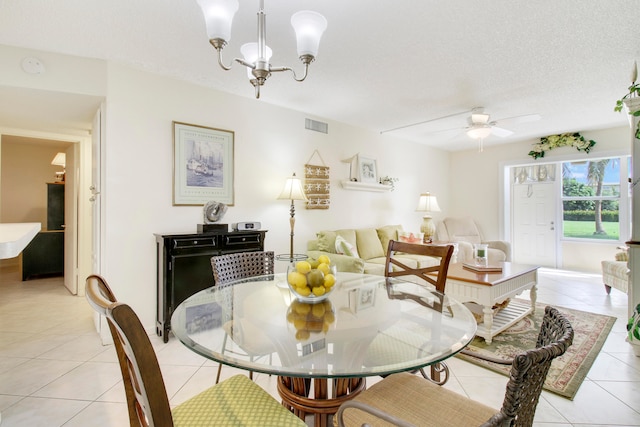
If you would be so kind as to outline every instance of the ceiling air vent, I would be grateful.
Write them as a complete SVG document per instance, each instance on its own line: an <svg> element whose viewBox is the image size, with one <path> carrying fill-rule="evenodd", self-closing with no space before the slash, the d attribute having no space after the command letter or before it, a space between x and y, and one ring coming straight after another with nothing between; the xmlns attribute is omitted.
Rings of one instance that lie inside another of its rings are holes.
<svg viewBox="0 0 640 427"><path fill-rule="evenodd" d="M318 121L306 118L305 121L305 128L311 130L323 133L328 134L328 125L329 124Z"/></svg>

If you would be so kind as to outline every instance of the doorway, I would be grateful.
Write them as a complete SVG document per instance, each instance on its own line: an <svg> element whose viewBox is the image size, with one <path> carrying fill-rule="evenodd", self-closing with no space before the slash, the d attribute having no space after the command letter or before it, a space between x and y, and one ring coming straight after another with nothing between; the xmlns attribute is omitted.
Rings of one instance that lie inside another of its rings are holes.
<svg viewBox="0 0 640 427"><path fill-rule="evenodd" d="M78 197L78 187L80 180L80 165L79 158L81 138L71 136L35 135L35 132L23 131L0 134L0 156L2 160L0 171L0 222L37 222L41 224L40 243L49 245L45 251L52 251L54 256L44 258L36 254L29 264L30 268L26 270L25 253L12 259L2 260L2 266L5 271L14 271L23 279L55 275L59 272L64 275L64 286L75 296L78 292L78 226L79 220ZM54 223L61 223L56 226L52 223L52 210L57 204L65 216ZM55 165L53 161L60 153L65 154L65 165ZM34 253L41 253L44 249L40 247ZM52 195L60 196L52 199Z"/></svg>

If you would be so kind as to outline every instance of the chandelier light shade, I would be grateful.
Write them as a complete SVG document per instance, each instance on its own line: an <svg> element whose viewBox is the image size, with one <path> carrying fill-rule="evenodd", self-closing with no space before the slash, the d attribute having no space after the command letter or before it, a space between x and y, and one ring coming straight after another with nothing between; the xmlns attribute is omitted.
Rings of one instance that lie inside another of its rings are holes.
<svg viewBox="0 0 640 427"><path fill-rule="evenodd" d="M440 212L440 208L437 201L436 197L428 193L424 193L419 196L418 206L416 211L425 212L420 230L423 234L423 243L432 243L435 232L435 227L430 214L432 212Z"/></svg>
<svg viewBox="0 0 640 427"><path fill-rule="evenodd" d="M295 215L295 209L294 200L301 200L306 201L307 199L303 189L302 181L293 173L292 177L288 178L285 183L285 185L281 193L278 197L279 200L291 200L290 211L290 262L294 262L294 237Z"/></svg>
<svg viewBox="0 0 640 427"><path fill-rule="evenodd" d="M250 83L254 86L256 99L260 97L260 89L273 72L291 71L296 81L303 81L307 78L309 64L314 61L318 52L320 40L327 26L327 21L321 14L311 11L301 11L294 14L290 20L296 34L298 55L304 66L304 73L299 77L291 67L283 66L274 67L270 63L271 51L266 44L266 15L264 11L264 0L260 0L258 15L258 39L256 43L246 43L241 50L244 58L234 58L234 61L248 68ZM231 39L231 31L233 18L239 7L239 0L196 0L203 12L210 44L216 49L218 56L218 63L225 70L230 70L232 65L225 65L222 56L222 51ZM244 49L248 45L255 46Z"/></svg>
<svg viewBox="0 0 640 427"><path fill-rule="evenodd" d="M320 14L313 11L301 11L294 14L290 20L296 34L297 50L299 57L307 56L316 57L318 53L320 40L327 26L327 20Z"/></svg>

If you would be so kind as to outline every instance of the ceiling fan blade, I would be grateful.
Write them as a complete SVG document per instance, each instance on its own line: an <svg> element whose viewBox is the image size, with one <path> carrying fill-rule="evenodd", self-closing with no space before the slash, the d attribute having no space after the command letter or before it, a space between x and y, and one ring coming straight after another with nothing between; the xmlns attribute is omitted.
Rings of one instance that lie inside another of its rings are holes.
<svg viewBox="0 0 640 427"><path fill-rule="evenodd" d="M500 137L505 137L509 136L513 134L513 132L509 130L495 126L492 126L492 130L491 134Z"/></svg>
<svg viewBox="0 0 640 427"><path fill-rule="evenodd" d="M509 126L514 124L525 123L536 121L541 119L541 116L538 114L526 114L528 115L515 116L494 121L502 126Z"/></svg>
<svg viewBox="0 0 640 427"><path fill-rule="evenodd" d="M403 129L428 123L447 118L453 117L464 114L468 114L471 110L466 110L468 111L459 112L436 118L430 119L423 121L406 125L400 126L395 128L384 130L380 132L381 134L394 131ZM454 129L449 129L452 130Z"/></svg>

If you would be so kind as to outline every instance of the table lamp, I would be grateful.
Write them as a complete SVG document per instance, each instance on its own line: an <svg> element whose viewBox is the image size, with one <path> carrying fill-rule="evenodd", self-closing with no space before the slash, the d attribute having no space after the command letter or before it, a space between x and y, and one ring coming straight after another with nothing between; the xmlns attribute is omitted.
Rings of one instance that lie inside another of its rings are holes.
<svg viewBox="0 0 640 427"><path fill-rule="evenodd" d="M429 213L432 212L440 212L440 210L436 197L427 192L420 195L418 206L416 211L425 212L427 213L423 216L423 221L420 230L424 234L423 243L431 243L433 236L435 233L435 226Z"/></svg>
<svg viewBox="0 0 640 427"><path fill-rule="evenodd" d="M51 163L53 165L60 166L64 167L62 172L56 172L56 175L60 181L65 181L66 163L66 154L62 152L58 152L54 158Z"/></svg>
<svg viewBox="0 0 640 427"><path fill-rule="evenodd" d="M307 201L307 198L303 190L303 186L301 180L293 173L292 177L288 178L285 183L284 189L278 197L279 200L291 200L290 215L290 262L293 262L294 258L293 242L294 236L295 214L295 209L294 200L302 200Z"/></svg>

